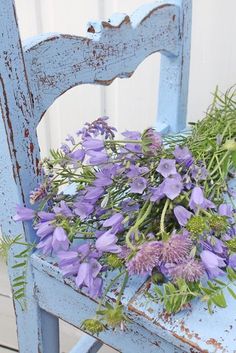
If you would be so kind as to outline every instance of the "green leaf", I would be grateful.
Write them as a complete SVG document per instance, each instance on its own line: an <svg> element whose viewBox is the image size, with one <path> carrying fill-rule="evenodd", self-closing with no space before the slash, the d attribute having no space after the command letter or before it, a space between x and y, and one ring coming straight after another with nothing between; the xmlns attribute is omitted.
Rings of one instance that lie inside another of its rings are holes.
<svg viewBox="0 0 236 353"><path fill-rule="evenodd" d="M13 288L21 286L24 286L28 283L24 281L21 282L19 282L13 283Z"/></svg>
<svg viewBox="0 0 236 353"><path fill-rule="evenodd" d="M233 165L235 169L236 167L236 151L233 151L231 154Z"/></svg>
<svg viewBox="0 0 236 353"><path fill-rule="evenodd" d="M16 264L12 266L13 269L26 266L27 264L27 262L25 261L23 262L21 262Z"/></svg>
<svg viewBox="0 0 236 353"><path fill-rule="evenodd" d="M223 292L221 291L222 292L218 293L215 295L211 297L212 302L216 305L220 307L225 308L227 307L227 305Z"/></svg>
<svg viewBox="0 0 236 353"><path fill-rule="evenodd" d="M235 300L236 298L236 293L229 287L227 287L228 290L231 295Z"/></svg>

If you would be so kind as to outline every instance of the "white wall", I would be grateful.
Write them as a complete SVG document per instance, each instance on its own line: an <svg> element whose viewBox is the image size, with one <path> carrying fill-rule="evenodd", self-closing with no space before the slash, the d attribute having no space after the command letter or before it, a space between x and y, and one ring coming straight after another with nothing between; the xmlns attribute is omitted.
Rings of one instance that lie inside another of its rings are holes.
<svg viewBox="0 0 236 353"><path fill-rule="evenodd" d="M110 87L102 87L89 85L77 87L71 90L57 100L44 117L39 130L39 135L42 153L46 154L49 148L58 146L67 134L76 131L84 121L91 121L101 115L107 115L111 117L111 121L120 129L142 129L154 124L156 116L158 78L159 74L159 54L154 54L141 64L131 79L125 80L118 79ZM201 118L210 103L212 98L211 94L218 84L223 91L236 83L236 47L235 43L236 31L235 21L236 5L236 0L193 0L193 19L190 81L188 111L188 120L192 121ZM144 3L149 3L150 0L34 0L16 0L17 10L21 33L23 38L43 32L57 32L84 35L87 21L93 19L105 19L115 12L124 12L131 13L138 6Z"/></svg>

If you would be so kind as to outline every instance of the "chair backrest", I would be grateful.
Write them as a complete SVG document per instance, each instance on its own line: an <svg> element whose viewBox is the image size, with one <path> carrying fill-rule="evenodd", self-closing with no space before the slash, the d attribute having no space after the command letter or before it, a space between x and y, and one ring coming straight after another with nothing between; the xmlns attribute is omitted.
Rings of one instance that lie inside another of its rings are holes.
<svg viewBox="0 0 236 353"><path fill-rule="evenodd" d="M116 78L130 77L137 67L148 55L159 51L161 55L159 102L157 125L159 130L171 131L178 131L185 127L186 115L190 51L191 13L191 0L171 0L167 2L160 1L150 5L145 5L137 10L131 17L121 14L116 14L108 22L94 23L88 23L88 38L58 34L42 35L22 44L19 33L14 4L14 0L0 0L1 11L0 16L0 119L1 142L0 159L0 187L1 191L0 208L0 223L4 232L16 234L24 232L27 239L33 239L35 233L27 225L16 225L11 219L14 212L14 203L28 204L29 194L40 182L41 178L39 163L40 157L36 129L44 113L59 96L76 85L88 83L108 85Z"/></svg>

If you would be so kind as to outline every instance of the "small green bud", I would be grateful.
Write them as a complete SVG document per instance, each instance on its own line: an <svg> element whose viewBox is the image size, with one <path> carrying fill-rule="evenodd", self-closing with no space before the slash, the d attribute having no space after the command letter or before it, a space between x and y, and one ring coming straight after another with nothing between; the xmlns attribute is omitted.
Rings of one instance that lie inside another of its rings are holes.
<svg viewBox="0 0 236 353"><path fill-rule="evenodd" d="M164 282L164 277L162 273L161 273L156 269L155 268L152 272L151 277L152 283L157 284L165 283Z"/></svg>
<svg viewBox="0 0 236 353"><path fill-rule="evenodd" d="M83 322L82 327L84 330L89 332L94 335L94 334L98 335L100 333L105 330L105 326L98 320L94 319L88 319Z"/></svg>
<svg viewBox="0 0 236 353"><path fill-rule="evenodd" d="M190 218L186 226L187 230L191 233L193 237L197 237L197 236L202 234L202 233L208 229L207 225L204 218L201 216L192 216L194 217Z"/></svg>
<svg viewBox="0 0 236 353"><path fill-rule="evenodd" d="M229 139L231 140L228 140L224 143L223 147L225 150L232 151L236 151L236 141L233 139Z"/></svg>
<svg viewBox="0 0 236 353"><path fill-rule="evenodd" d="M106 257L106 261L107 265L108 265L114 269L115 269L119 268L123 266L123 260L119 258L116 254L110 254Z"/></svg>
<svg viewBox="0 0 236 353"><path fill-rule="evenodd" d="M229 249L230 250L235 253L236 251L236 238L234 238L225 242L227 246Z"/></svg>
<svg viewBox="0 0 236 353"><path fill-rule="evenodd" d="M208 219L208 220L210 228L213 230L217 233L221 233L226 231L228 227L228 223L226 218L225 216L213 215Z"/></svg>
<svg viewBox="0 0 236 353"><path fill-rule="evenodd" d="M126 319L126 318L123 311L123 306L121 305L120 305L107 309L104 315L104 319L108 326L109 327L114 328L122 325Z"/></svg>

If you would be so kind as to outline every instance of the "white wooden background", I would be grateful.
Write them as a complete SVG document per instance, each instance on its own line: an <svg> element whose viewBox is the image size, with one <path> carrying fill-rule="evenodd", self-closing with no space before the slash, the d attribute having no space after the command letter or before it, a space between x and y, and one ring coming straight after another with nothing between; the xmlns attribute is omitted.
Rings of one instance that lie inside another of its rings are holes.
<svg viewBox="0 0 236 353"><path fill-rule="evenodd" d="M112 122L120 129L141 129L155 124L156 114L159 67L159 54L155 54L142 63L131 79L118 79L109 87L103 87L88 85L74 88L58 99L45 115L39 128L39 134L42 153L45 155L51 147L58 147L67 134L75 131L81 126L82 122L91 121L102 115L109 115ZM235 21L236 5L236 0L193 0L193 23L191 64L188 115L188 120L192 121L201 118L211 100L211 94L217 85L224 90L236 83L236 47L235 43L236 31ZM86 24L89 19L107 19L113 12L123 12L132 13L139 5L152 0L16 0L17 9L21 33L23 38L36 35L42 32L57 32L81 35L85 35Z"/></svg>

